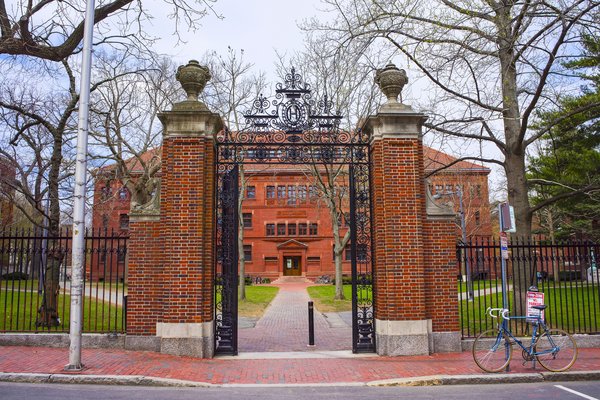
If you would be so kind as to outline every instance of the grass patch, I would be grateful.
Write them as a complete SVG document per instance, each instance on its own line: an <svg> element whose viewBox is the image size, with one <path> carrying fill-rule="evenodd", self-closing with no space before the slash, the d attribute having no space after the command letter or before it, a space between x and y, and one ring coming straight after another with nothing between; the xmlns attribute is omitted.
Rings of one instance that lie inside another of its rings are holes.
<svg viewBox="0 0 600 400"><path fill-rule="evenodd" d="M545 313L546 323L552 328L560 328L572 333L595 333L600 331L600 297L598 293L598 288L588 287L564 287L557 285L557 287L543 287L539 290L545 293L545 303L548 307ZM488 307L497 308L502 307L502 297L501 290L494 294L475 297L474 301L470 302L464 300L460 302L461 324L465 336L476 336L480 331L494 327L496 322L484 312ZM513 293L509 290L509 302L511 308Z"/></svg>
<svg viewBox="0 0 600 400"><path fill-rule="evenodd" d="M335 285L322 285L320 286L311 286L307 288L308 293L315 304L315 307L321 312L335 312L352 311L352 285L343 285L344 300L335 300ZM358 298L371 301L372 297L372 293L371 286L367 286L358 292Z"/></svg>
<svg viewBox="0 0 600 400"><path fill-rule="evenodd" d="M0 331L15 332L47 331L46 329L36 328L35 323L38 309L43 298L36 292L25 292L0 290ZM124 332L122 307L86 297L84 297L83 306L83 332ZM51 329L50 332L69 332L70 306L70 295L60 294L58 300L58 312L61 322L60 326Z"/></svg>
<svg viewBox="0 0 600 400"><path fill-rule="evenodd" d="M238 315L245 317L261 317L266 309L278 292L280 288L273 286L246 286L246 299L238 301ZM219 291L217 291L215 303L221 302L221 295Z"/></svg>
<svg viewBox="0 0 600 400"><path fill-rule="evenodd" d="M246 286L246 299L238 302L238 312L239 316L250 317L261 317L266 309L278 292L280 288L273 286Z"/></svg>
<svg viewBox="0 0 600 400"><path fill-rule="evenodd" d="M492 287L496 284L496 280L473 280L472 283L473 291L476 292L479 290L483 290L485 286L486 287L489 288L491 283ZM458 284L458 292L467 292L467 283L463 281L459 281ZM500 280L498 280L498 285L501 285Z"/></svg>

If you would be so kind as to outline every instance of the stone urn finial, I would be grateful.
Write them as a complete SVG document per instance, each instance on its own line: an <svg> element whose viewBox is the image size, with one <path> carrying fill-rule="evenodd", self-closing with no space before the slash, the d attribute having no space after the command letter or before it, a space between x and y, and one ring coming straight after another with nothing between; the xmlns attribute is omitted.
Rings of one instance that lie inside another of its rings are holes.
<svg viewBox="0 0 600 400"><path fill-rule="evenodd" d="M206 66L201 66L197 60L190 60L187 65L179 66L176 74L176 78L181 84L187 95L187 101L197 101L199 95L204 88L207 82L212 78L209 70Z"/></svg>
<svg viewBox="0 0 600 400"><path fill-rule="evenodd" d="M405 70L397 68L393 63L390 63L382 69L377 69L375 77L375 82L387 98L387 103L398 103L398 97L406 83L409 81Z"/></svg>

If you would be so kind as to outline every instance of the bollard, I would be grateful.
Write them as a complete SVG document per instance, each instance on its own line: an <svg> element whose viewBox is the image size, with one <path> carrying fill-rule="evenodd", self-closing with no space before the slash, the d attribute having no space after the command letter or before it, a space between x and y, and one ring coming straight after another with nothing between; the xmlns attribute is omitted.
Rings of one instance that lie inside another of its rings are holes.
<svg viewBox="0 0 600 400"><path fill-rule="evenodd" d="M309 346L314 346L314 308L313 301L309 301L308 304L308 317L309 339Z"/></svg>

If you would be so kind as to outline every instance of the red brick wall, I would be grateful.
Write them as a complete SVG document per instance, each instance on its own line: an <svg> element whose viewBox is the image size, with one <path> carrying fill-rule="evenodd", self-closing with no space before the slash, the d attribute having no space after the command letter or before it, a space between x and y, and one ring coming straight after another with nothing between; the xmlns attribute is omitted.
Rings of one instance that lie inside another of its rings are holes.
<svg viewBox="0 0 600 400"><path fill-rule="evenodd" d="M163 314L164 279L163 264L164 244L160 221L137 221L133 219L131 223L131 237L129 245L128 303L127 308L127 333L133 335L154 335L156 331L156 322L161 321Z"/></svg>
<svg viewBox="0 0 600 400"><path fill-rule="evenodd" d="M423 320L426 316L424 296L424 270L422 228L425 208L423 179L422 144L418 139L393 138L375 141L372 147L373 173L372 181L374 186L373 191L375 260L374 264L377 294L375 303L376 318L382 320Z"/></svg>
<svg viewBox="0 0 600 400"><path fill-rule="evenodd" d="M437 332L459 331L458 309L456 247L455 228L453 221L443 220L426 220L424 226L425 278L426 315L428 319L432 319L432 331Z"/></svg>
<svg viewBox="0 0 600 400"><path fill-rule="evenodd" d="M211 177L213 173L212 142L203 138L169 137L163 141L163 175L161 191L161 213L162 227L165 243L165 275L163 283L165 289L164 322L179 323L198 323L212 320L212 230L213 182Z"/></svg>

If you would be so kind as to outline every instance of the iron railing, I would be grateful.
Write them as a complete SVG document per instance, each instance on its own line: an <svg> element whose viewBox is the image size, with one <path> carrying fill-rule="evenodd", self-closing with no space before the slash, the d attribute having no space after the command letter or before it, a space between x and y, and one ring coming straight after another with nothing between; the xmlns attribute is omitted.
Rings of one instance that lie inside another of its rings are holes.
<svg viewBox="0 0 600 400"><path fill-rule="evenodd" d="M23 230L0 231L0 332L69 332L72 232L68 229L64 229L55 237L49 237L40 230ZM102 230L87 230L85 240L85 264L83 302L83 331L92 333L122 333L126 331L126 303L127 287L126 280L128 235L120 232ZM39 313L44 297L48 299L49 294L45 292L49 277L48 273L58 278L59 286L56 300L58 317L57 326L48 327ZM48 268L51 257L58 255L61 264L56 263L58 271Z"/></svg>
<svg viewBox="0 0 600 400"><path fill-rule="evenodd" d="M525 303L525 299L522 291L514 291L515 287L527 288L534 286L545 295L544 301L547 306L545 318L549 326L574 333L600 334L600 292L598 256L600 249L597 243L580 241L552 242L535 238L524 239L520 238L511 240L508 247L507 274L507 288L510 310L516 310L517 302ZM502 283L500 243L497 239L477 238L457 245L459 307L461 328L463 338L475 337L480 333L495 326L495 322L484 311L489 307L502 307ZM527 332L529 327L525 320L511 320L513 332ZM467 270L471 270L472 296L469 296L465 275Z"/></svg>

